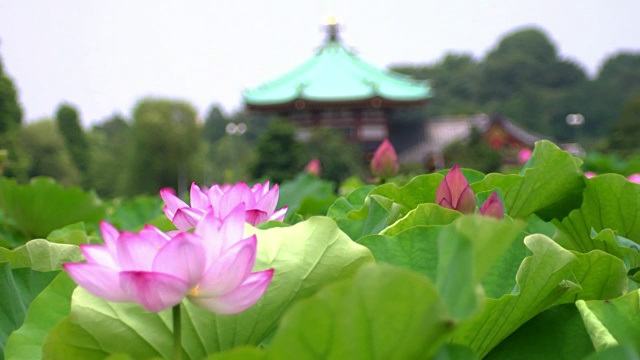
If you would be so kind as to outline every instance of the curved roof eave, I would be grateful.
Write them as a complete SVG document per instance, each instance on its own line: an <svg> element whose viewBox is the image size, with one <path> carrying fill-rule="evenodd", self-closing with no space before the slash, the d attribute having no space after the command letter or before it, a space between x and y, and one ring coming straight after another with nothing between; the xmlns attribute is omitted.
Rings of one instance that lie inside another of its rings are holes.
<svg viewBox="0 0 640 360"><path fill-rule="evenodd" d="M428 82L415 80L401 74L379 69L363 61L338 41L328 41L319 50L315 56L287 74L253 89L246 90L243 94L243 99L246 104L262 105L287 103L298 99L312 101L345 102L365 100L377 97L397 102L407 101L413 102L427 99L431 97L431 89Z"/></svg>

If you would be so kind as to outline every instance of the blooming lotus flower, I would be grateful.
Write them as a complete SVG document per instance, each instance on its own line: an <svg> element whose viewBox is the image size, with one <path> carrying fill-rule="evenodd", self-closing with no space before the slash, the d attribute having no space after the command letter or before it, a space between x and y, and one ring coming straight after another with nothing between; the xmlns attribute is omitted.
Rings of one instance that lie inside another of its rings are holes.
<svg viewBox="0 0 640 360"><path fill-rule="evenodd" d="M137 302L148 311L158 312L178 304L186 297L198 306L220 314L232 314L240 312L253 305L265 292L273 276L273 269L257 272L251 272L255 262L257 242L255 235L243 239L245 209L240 205L221 221L209 210L192 233L180 232L171 237L149 225L137 234L125 232L121 233L104 221L100 224L105 245L82 244L81 249L88 262L80 263L66 263L62 266L78 284L94 295L112 302Z"/></svg>
<svg viewBox="0 0 640 360"><path fill-rule="evenodd" d="M628 176L627 179L631 182L637 183L640 184L640 173L636 173Z"/></svg>
<svg viewBox="0 0 640 360"><path fill-rule="evenodd" d="M282 221L287 211L287 207L275 211L278 202L279 190L277 183L270 190L268 181L263 184L256 184L250 188L246 183L238 183L232 186L228 185L223 186L215 185L208 189L203 190L193 182L190 191L190 205L188 205L174 194L173 190L165 188L159 192L165 203L164 212L179 230L185 231L195 226L203 217L207 211L212 210L215 216L221 219L225 217L240 204L244 204L246 221L254 226L270 220Z"/></svg>
<svg viewBox="0 0 640 360"><path fill-rule="evenodd" d="M313 176L317 177L321 175L322 169L319 159L315 158L314 158L307 164L305 168L305 172Z"/></svg>
<svg viewBox="0 0 640 360"><path fill-rule="evenodd" d="M454 165L437 188L435 202L441 206L459 211L465 214L471 213L475 210L476 204L475 196L464 176L457 165Z"/></svg>
<svg viewBox="0 0 640 360"><path fill-rule="evenodd" d="M386 138L377 149L374 154L370 164L371 172L376 176L383 179L388 178L397 174L399 167L397 154L393 146Z"/></svg>
<svg viewBox="0 0 640 360"><path fill-rule="evenodd" d="M481 216L482 215L493 217L499 219L503 219L505 214L504 213L504 208L496 192L493 192L481 206L478 212Z"/></svg>

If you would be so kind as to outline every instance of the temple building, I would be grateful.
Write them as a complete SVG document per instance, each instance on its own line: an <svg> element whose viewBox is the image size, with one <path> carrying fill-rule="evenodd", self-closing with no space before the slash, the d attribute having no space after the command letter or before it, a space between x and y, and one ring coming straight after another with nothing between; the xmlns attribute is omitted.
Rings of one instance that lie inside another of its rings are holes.
<svg viewBox="0 0 640 360"><path fill-rule="evenodd" d="M294 70L274 80L244 92L243 97L247 109L254 112L291 119L298 127L298 139L304 140L309 138L314 127L329 127L346 135L349 140L362 144L365 151L375 149L382 140L389 137L397 147L403 136L411 136L415 124L409 125L394 121L394 114L397 110L422 108L433 94L428 82L415 80L404 75L378 68L360 59L351 49L344 45L340 38L338 24L334 22L326 26L326 39L314 56Z"/></svg>

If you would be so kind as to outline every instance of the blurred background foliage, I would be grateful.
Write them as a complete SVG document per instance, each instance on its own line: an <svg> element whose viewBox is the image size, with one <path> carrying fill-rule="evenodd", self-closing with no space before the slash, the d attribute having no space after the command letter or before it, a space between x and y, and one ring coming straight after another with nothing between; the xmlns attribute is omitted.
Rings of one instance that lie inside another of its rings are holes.
<svg viewBox="0 0 640 360"><path fill-rule="evenodd" d="M83 128L82 113L70 102L62 102L49 118L25 123L15 87L0 61L0 151L4 149L0 166L3 175L24 184L36 176L50 176L65 186L77 185L87 190L93 190L103 199L156 193L161 187L172 187L183 194L192 182L204 184L244 181L251 182L267 179L278 182L294 179L311 159L318 158L322 165L321 178L332 184L334 190L347 179L366 179L370 177L362 150L344 140L338 132L320 128L304 143L296 139L294 126L283 119L269 118L241 110L227 115L215 102L202 120L189 102L174 99L146 98L137 102L130 115L114 114L101 120L91 119L92 128ZM505 35L487 55L480 59L464 53L449 53L433 64L397 64L391 69L431 82L435 95L420 112L396 112L394 121L427 121L431 118L482 113L499 114L531 131L554 139L559 142L578 142L588 151L583 168L597 173L616 172L626 175L640 171L640 54L629 52L610 54L596 74L590 75L577 63L559 54L556 46L545 32L537 28L523 28ZM444 155L450 161L485 172L502 170L499 157L474 134L466 143L451 144ZM584 114L585 122L579 129L567 125L566 116L571 113ZM400 177L425 172L424 167L404 163Z"/></svg>

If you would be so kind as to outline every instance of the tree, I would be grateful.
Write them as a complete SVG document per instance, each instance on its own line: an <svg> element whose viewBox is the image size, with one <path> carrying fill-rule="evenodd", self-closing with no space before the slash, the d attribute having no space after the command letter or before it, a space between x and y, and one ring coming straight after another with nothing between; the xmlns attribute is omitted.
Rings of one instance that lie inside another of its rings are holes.
<svg viewBox="0 0 640 360"><path fill-rule="evenodd" d="M303 164L302 153L303 148L300 143L295 140L296 129L294 125L282 120L276 120L270 122L267 128L259 137L256 150L256 161L252 167L252 175L257 178L265 178L274 182L279 183L284 180L293 178L302 169Z"/></svg>
<svg viewBox="0 0 640 360"><path fill-rule="evenodd" d="M610 138L610 147L624 155L629 155L635 152L640 153L638 147L640 136L640 93L637 93L635 97L634 97L623 106L620 119L613 124L611 137Z"/></svg>
<svg viewBox="0 0 640 360"><path fill-rule="evenodd" d="M67 151L68 151L75 166L86 180L90 159L89 144L85 133L81 125L78 112L74 106L67 103L63 103L57 109L55 117L56 124L63 137Z"/></svg>
<svg viewBox="0 0 640 360"><path fill-rule="evenodd" d="M125 173L123 170L123 159L127 159L131 151L131 133L130 126L126 119L119 115L114 115L101 123L94 126L88 136L90 139L92 159L89 169L89 184L100 196L109 197L114 197L126 194Z"/></svg>
<svg viewBox="0 0 640 360"><path fill-rule="evenodd" d="M80 180L80 175L77 169L74 165L65 147L64 140L53 121L48 119L32 123L26 126L21 129L18 144L22 151L29 157L28 177L43 176L48 176L52 177L65 186L78 185Z"/></svg>
<svg viewBox="0 0 640 360"><path fill-rule="evenodd" d="M480 73L478 62L469 54L448 53L441 61L429 66L403 66L393 67L392 70L411 76L419 80L428 80L435 94L426 109L426 116L438 116L469 113L475 113L478 108L478 97Z"/></svg>
<svg viewBox="0 0 640 360"><path fill-rule="evenodd" d="M209 111L205 119L203 130L203 135L205 140L208 144L212 144L224 137L226 133L225 128L228 122L226 117L218 106L213 106Z"/></svg>
<svg viewBox="0 0 640 360"><path fill-rule="evenodd" d="M328 128L321 128L314 131L309 141L305 145L306 149L305 153L304 162L308 163L311 159L316 158L320 161L322 168L322 173L320 177L331 180L338 184L350 176L361 176L364 174L363 163L363 154L361 149L354 143L349 143L343 135L335 130Z"/></svg>
<svg viewBox="0 0 640 360"><path fill-rule="evenodd" d="M17 91L10 77L4 73L4 65L0 57L0 150L4 149L8 151L8 163L3 173L8 176L12 176L20 178L26 176L26 159L22 157L16 144L20 129L23 115L21 107L17 99Z"/></svg>
<svg viewBox="0 0 640 360"><path fill-rule="evenodd" d="M640 92L640 53L620 52L606 59L598 74L597 78L585 89L584 100L581 111L585 116L584 131L593 136L607 136L611 128L611 124L621 118L621 112L624 105Z"/></svg>
<svg viewBox="0 0 640 360"><path fill-rule="evenodd" d="M132 139L132 155L127 174L126 189L127 193L131 195L143 193L150 194L157 193L162 187L171 187L176 188L180 191L186 191L189 182L201 179L202 170L197 161L197 157L201 156L202 140L201 130L197 123L197 114L192 105L182 101L146 98L138 102L133 110Z"/></svg>

